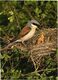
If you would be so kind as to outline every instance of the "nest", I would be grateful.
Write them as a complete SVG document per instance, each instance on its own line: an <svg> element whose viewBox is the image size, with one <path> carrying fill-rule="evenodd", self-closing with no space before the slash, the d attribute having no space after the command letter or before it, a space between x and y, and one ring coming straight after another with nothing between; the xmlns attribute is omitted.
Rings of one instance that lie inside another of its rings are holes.
<svg viewBox="0 0 58 80"><path fill-rule="evenodd" d="M49 29L44 29L40 31L39 35L37 35L37 37L36 40L33 38L33 40L30 41L36 42L32 45L32 47L30 46L30 48L31 50L30 51L31 54L30 54L31 59L34 65L35 69L38 69L40 67L41 64L43 59L43 57L50 55L49 56L53 54L55 54L56 48L57 48L57 37L56 36L57 36L57 29L55 28L52 29L52 28L49 28ZM38 33L37 33L38 34ZM35 40L35 41L34 40Z"/></svg>

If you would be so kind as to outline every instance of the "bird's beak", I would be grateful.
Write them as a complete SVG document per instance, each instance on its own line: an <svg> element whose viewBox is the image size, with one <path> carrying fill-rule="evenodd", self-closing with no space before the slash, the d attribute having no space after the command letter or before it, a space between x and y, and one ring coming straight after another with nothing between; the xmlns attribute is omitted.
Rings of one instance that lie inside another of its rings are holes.
<svg viewBox="0 0 58 80"><path fill-rule="evenodd" d="M36 30L38 31L39 29L37 26Z"/></svg>
<svg viewBox="0 0 58 80"><path fill-rule="evenodd" d="M36 23L37 25L37 30L36 28L37 32L39 30L38 26L41 24L37 21Z"/></svg>
<svg viewBox="0 0 58 80"><path fill-rule="evenodd" d="M38 22L36 22L37 26L36 30L38 31L39 30L38 26L41 24Z"/></svg>

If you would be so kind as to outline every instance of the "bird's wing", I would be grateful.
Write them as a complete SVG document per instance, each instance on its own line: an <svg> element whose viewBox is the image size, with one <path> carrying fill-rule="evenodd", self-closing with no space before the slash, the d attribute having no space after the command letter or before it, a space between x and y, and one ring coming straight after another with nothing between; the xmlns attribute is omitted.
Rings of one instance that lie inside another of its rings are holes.
<svg viewBox="0 0 58 80"><path fill-rule="evenodd" d="M25 26L21 31L18 36L18 38L20 38L24 36L28 33L30 32L30 28L26 26Z"/></svg>

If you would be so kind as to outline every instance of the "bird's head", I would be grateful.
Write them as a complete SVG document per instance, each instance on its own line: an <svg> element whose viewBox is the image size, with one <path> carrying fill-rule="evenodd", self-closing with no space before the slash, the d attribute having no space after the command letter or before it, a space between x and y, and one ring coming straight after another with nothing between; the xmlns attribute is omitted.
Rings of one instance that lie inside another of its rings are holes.
<svg viewBox="0 0 58 80"><path fill-rule="evenodd" d="M28 27L33 28L38 28L39 24L40 25L38 21L34 20L32 20L27 23Z"/></svg>

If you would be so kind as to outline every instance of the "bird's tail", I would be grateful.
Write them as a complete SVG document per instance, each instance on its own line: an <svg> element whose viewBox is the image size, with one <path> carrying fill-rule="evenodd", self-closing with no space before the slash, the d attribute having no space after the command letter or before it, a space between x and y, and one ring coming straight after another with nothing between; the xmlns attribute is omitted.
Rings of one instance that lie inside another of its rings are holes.
<svg viewBox="0 0 58 80"><path fill-rule="evenodd" d="M7 45L5 48L1 49L0 50L1 51L6 50L13 45L18 42L21 42L21 40L19 39Z"/></svg>
<svg viewBox="0 0 58 80"><path fill-rule="evenodd" d="M17 39L19 40L14 41L15 43L20 42L22 42L21 39Z"/></svg>

